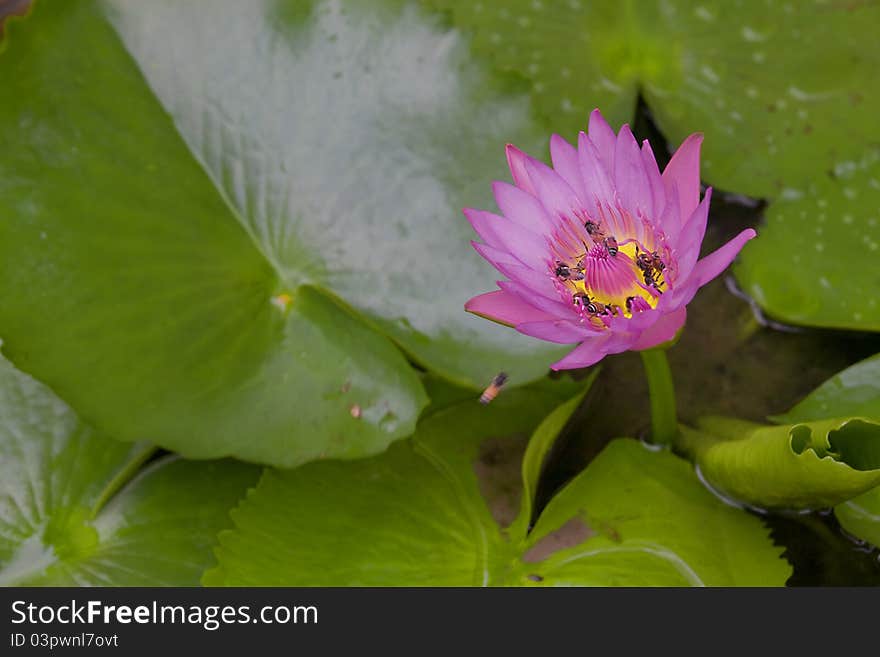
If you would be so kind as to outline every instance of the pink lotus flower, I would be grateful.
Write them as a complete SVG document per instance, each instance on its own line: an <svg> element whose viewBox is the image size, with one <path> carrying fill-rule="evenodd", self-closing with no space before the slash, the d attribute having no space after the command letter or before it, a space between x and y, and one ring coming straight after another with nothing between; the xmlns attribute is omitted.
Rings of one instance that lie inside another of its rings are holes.
<svg viewBox="0 0 880 657"><path fill-rule="evenodd" d="M647 140L640 149L627 125L616 135L597 109L589 118L589 134L579 133L577 149L556 134L550 140L553 169L508 144L507 157L515 186L502 182L493 183L494 196L503 216L469 208L463 211L483 243L473 242L474 248L508 279L497 282L500 289L468 300L465 310L512 327L524 334L557 343L580 343L573 351L550 367L557 370L590 366L612 353L647 349L671 340L686 321L686 306L699 288L720 274L756 232L749 228L713 253L698 261L710 204L711 187L700 202L699 156L702 134L693 134L684 141L661 175Z"/></svg>

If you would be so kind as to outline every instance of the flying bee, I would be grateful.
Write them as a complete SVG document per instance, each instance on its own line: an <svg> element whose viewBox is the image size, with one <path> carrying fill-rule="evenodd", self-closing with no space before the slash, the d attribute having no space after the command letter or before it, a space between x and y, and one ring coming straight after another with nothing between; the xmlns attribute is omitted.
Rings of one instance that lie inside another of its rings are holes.
<svg viewBox="0 0 880 657"><path fill-rule="evenodd" d="M607 251L610 256L616 256L619 250L618 242L614 236L609 236L604 238L603 244Z"/></svg>
<svg viewBox="0 0 880 657"><path fill-rule="evenodd" d="M490 384L483 392L480 397L480 403L485 404L483 405L490 403L499 393L507 381L508 375L504 372L500 372L495 376Z"/></svg>

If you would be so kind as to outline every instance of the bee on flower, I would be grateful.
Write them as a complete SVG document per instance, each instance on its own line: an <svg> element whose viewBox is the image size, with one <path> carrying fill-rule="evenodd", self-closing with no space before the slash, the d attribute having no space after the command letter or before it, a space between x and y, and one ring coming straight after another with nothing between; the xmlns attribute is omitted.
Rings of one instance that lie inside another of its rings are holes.
<svg viewBox="0 0 880 657"><path fill-rule="evenodd" d="M686 321L686 307L699 288L718 276L756 233L748 228L707 257L698 260L707 220L712 188L700 199L699 159L702 134L693 134L684 141L661 174L647 140L639 147L627 124L616 135L597 109L590 116L587 133L579 133L577 148L555 134L550 141L552 168L508 144L507 157L514 183L495 182L492 189L501 214L468 208L463 211L483 243L473 242L475 249L506 278L498 282L499 290L477 296L466 303L465 310L512 327L524 334L556 343L578 344L570 353L550 367L557 370L591 366L607 355L630 350L645 350L671 340Z"/></svg>

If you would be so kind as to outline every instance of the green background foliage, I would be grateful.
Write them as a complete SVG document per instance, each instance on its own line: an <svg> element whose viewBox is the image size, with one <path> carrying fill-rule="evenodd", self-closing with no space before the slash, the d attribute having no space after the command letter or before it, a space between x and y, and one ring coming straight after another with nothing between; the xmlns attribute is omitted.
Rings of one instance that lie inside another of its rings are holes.
<svg viewBox="0 0 880 657"><path fill-rule="evenodd" d="M217 532L229 523L228 510L257 479L259 468L231 461L188 462L175 457L164 457L139 470L154 449L144 444L129 445L103 437L76 417L50 390L0 359L0 585L33 586L196 586L204 568L211 564L211 548Z"/></svg>
<svg viewBox="0 0 880 657"><path fill-rule="evenodd" d="M697 422L697 431L683 426L682 446L689 451L709 483L723 493L738 501L762 508L814 509L832 506L862 493L880 484L880 423L862 418L837 418L777 426L760 425L732 418L706 417Z"/></svg>
<svg viewBox="0 0 880 657"><path fill-rule="evenodd" d="M544 491L557 438L595 380L549 382L546 367L566 351L463 313L467 298L493 288L497 273L472 251L461 207L492 208L490 180L508 180L502 149L508 141L545 160L550 131L573 139L597 106L615 126L634 120L640 96L672 149L693 131L704 131L703 181L721 189L768 200L763 225L734 268L741 287L772 317L806 326L879 330L880 146L877 135L880 6L875 3L706 2L305 0L211 1L41 0L28 18L9 22L0 45L0 334L4 356L0 368L0 584L177 584L209 584L783 585L791 571L758 518L722 503L704 488L686 461L620 437L549 496ZM832 506L845 531L876 546L880 521L878 407L877 356L835 376L767 428L730 419L702 422L684 437L706 480L720 490L760 507ZM475 402L480 389L500 370L510 373L511 386L487 409ZM216 565L209 556L220 532Z"/></svg>
<svg viewBox="0 0 880 657"><path fill-rule="evenodd" d="M0 200L18 219L0 227L0 326L6 353L18 366L48 382L102 431L124 440L148 439L191 457L234 456L287 467L322 457L370 455L410 433L427 398L394 345L431 370L477 389L502 368L519 384L538 377L560 350L461 313L462 302L493 283L489 267L465 248L471 230L457 214L462 205L490 206L488 179L505 177L501 146L510 140L540 155L548 126L572 136L592 106L604 106L615 124L631 118L638 86L673 145L698 125L706 131L705 179L730 190L772 198L768 226L746 251L740 272L748 290L773 313L795 322L876 329L880 311L869 291L877 270L869 253L878 246L872 142L866 139L873 116L876 48L864 48L877 7L810 6L792 14L789 5L651 3L569 3L552 11L542 2L492 6L483 3L309 2L212 3L211 12L194 3L77 0L43 5L9 38L0 66L8 85L0 113ZM281 293L294 297L286 309L271 303ZM809 224L809 230L788 230L786 221ZM846 257L854 244L868 257ZM445 24L429 9L447 9ZM823 49L791 47L822 41ZM293 430L308 425L308 440Z"/></svg>
<svg viewBox="0 0 880 657"><path fill-rule="evenodd" d="M530 533L537 476L550 445L581 400L581 393L558 408L539 425L526 448L519 432L535 423L549 409L547 396L513 391L485 410L473 401L447 407L422 423L411 441L395 445L384 455L351 463L314 463L290 472L267 471L260 483L233 514L235 529L220 533L219 567L206 573L204 582L211 585L308 586L382 586L404 584L425 586L574 585L611 586L782 585L791 572L759 520L723 504L699 483L689 464L666 452L652 451L630 438L615 441L547 505Z"/></svg>

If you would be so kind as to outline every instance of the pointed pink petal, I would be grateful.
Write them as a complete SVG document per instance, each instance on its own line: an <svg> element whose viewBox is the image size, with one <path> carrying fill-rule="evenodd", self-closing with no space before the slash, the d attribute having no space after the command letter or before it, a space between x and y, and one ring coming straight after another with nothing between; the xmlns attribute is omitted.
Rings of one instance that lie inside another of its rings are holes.
<svg viewBox="0 0 880 657"><path fill-rule="evenodd" d="M699 286L703 286L716 277L727 268L748 241L757 236L756 231L750 228L744 230L724 245L699 261L694 268L693 275Z"/></svg>
<svg viewBox="0 0 880 657"><path fill-rule="evenodd" d="M555 226L542 204L531 194L511 184L502 182L493 182L493 191L496 202L504 216L518 224L537 233L548 235L554 230Z"/></svg>
<svg viewBox="0 0 880 657"><path fill-rule="evenodd" d="M467 208L463 212L476 232L488 245L508 252L524 264L535 269L541 270L546 269L546 262L549 257L547 243L545 238L505 218L489 212Z"/></svg>
<svg viewBox="0 0 880 657"><path fill-rule="evenodd" d="M697 263L689 277L678 282L676 287L672 294L661 297L661 303L668 301L668 308L680 307L689 303L702 285L707 283L719 275L730 263L743 247L745 243L756 236L754 229L746 229L719 249L708 255Z"/></svg>
<svg viewBox="0 0 880 657"><path fill-rule="evenodd" d="M617 354L631 349L632 345L639 335L638 333L627 333L609 332L610 334L607 342L603 348L607 355Z"/></svg>
<svg viewBox="0 0 880 657"><path fill-rule="evenodd" d="M686 320L687 313L685 307L681 307L673 312L663 315L649 328L645 330L633 344L631 348L634 350L644 350L672 340L684 324Z"/></svg>
<svg viewBox="0 0 880 657"><path fill-rule="evenodd" d="M507 144L506 149L506 154L509 167L514 181L517 186L529 193L534 195L535 191L524 165L527 155L511 144Z"/></svg>
<svg viewBox="0 0 880 657"><path fill-rule="evenodd" d="M561 359L550 366L552 370L576 369L590 366L600 361L606 354L603 348L606 341L606 337L590 338L583 342Z"/></svg>
<svg viewBox="0 0 880 657"><path fill-rule="evenodd" d="M469 300L465 305L466 311L480 316L512 327L518 323L548 321L553 319L552 316L537 309L511 293L503 291L494 291L477 296Z"/></svg>
<svg viewBox="0 0 880 657"><path fill-rule="evenodd" d="M493 219L493 215L487 212L471 208L464 208L462 211L476 233L485 243L496 248L502 248L502 241L498 234L498 230L503 227L500 222Z"/></svg>
<svg viewBox="0 0 880 657"><path fill-rule="evenodd" d="M649 182L651 196L653 201L653 214L650 218L653 220L662 220L663 214L666 204L666 196L660 172L654 155L648 140L644 140L641 149L641 154L645 172ZM661 230L664 226L658 221Z"/></svg>
<svg viewBox="0 0 880 657"><path fill-rule="evenodd" d="M572 189L565 180L544 163L529 157L524 164L536 191L537 197L545 207L550 216L554 219L560 215L570 216L573 210L579 209L582 205Z"/></svg>
<svg viewBox="0 0 880 657"><path fill-rule="evenodd" d="M681 145L671 159L664 171L662 177L666 190L667 197L673 194L678 195L682 221L686 220L692 213L699 203L700 181L700 147L703 140L703 133L696 133L689 136Z"/></svg>
<svg viewBox="0 0 880 657"><path fill-rule="evenodd" d="M501 262L496 268L507 278L523 285L533 292L556 302L560 301L560 295L553 281L551 274L547 271L536 271L517 263L509 263Z"/></svg>
<svg viewBox="0 0 880 657"><path fill-rule="evenodd" d="M632 317L628 318L620 316L611 318L610 328L619 332L631 332L640 333L648 328L658 321L660 313L655 309L649 309L634 313Z"/></svg>
<svg viewBox="0 0 880 657"><path fill-rule="evenodd" d="M690 274L699 256L700 250L705 233L711 199L712 188L707 188L704 198L694 211L679 236L674 249L678 265L678 280L684 281Z"/></svg>
<svg viewBox="0 0 880 657"><path fill-rule="evenodd" d="M501 289L514 295L533 306L557 319L567 319L573 317L574 309L568 304L564 304L557 296L557 299L552 299L537 293L518 281L512 280L503 280L496 283Z"/></svg>
<svg viewBox="0 0 880 657"><path fill-rule="evenodd" d="M586 134L581 131L578 141L578 153L580 169L584 183L586 198L582 199L588 212L591 217L598 217L597 201L611 204L614 200L614 187L611 181L610 173L601 162L596 147Z"/></svg>
<svg viewBox="0 0 880 657"><path fill-rule="evenodd" d="M614 171L614 159L617 139L613 130L604 118L598 109L594 109L589 118L588 127L588 135L591 142L595 145L599 160L609 174Z"/></svg>
<svg viewBox="0 0 880 657"><path fill-rule="evenodd" d="M654 207L649 180L647 176L639 147L628 125L624 123L617 137L614 161L614 180L619 199L623 205L634 217L638 217L640 211L649 218L654 218Z"/></svg>
<svg viewBox="0 0 880 657"><path fill-rule="evenodd" d="M608 354L619 353L627 350L632 343L635 336L631 334L621 335L606 331L601 337L589 338L564 357L550 366L554 370L575 369L590 366L598 362Z"/></svg>
<svg viewBox="0 0 880 657"><path fill-rule="evenodd" d="M499 272L504 273L501 268L507 265L516 265L523 266L520 261L506 251L475 241L470 241L473 248L485 259L496 268Z"/></svg>
<svg viewBox="0 0 880 657"><path fill-rule="evenodd" d="M678 283L676 287L671 294L666 294L661 297L660 303L666 302L666 310L685 306L691 301L700 287L695 278L692 277L682 283Z"/></svg>
<svg viewBox="0 0 880 657"><path fill-rule="evenodd" d="M664 232L671 244L676 244L678 240L682 227L682 223L677 192L665 196L665 206L661 215L657 223L658 227Z"/></svg>
<svg viewBox="0 0 880 657"><path fill-rule="evenodd" d="M552 134L550 141L550 147L551 159L554 169L568 184L583 203L586 196L584 182L580 170L577 150L563 138L556 134Z"/></svg>
<svg viewBox="0 0 880 657"><path fill-rule="evenodd" d="M526 335L547 341L564 344L577 343L596 333L569 320L549 320L551 321L528 322L515 325L516 330Z"/></svg>

